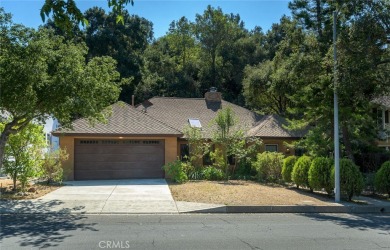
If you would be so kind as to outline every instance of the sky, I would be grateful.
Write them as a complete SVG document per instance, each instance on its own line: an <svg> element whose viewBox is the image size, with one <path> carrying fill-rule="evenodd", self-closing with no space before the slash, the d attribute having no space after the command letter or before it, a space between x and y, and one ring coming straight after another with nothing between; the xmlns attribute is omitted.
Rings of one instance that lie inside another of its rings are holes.
<svg viewBox="0 0 390 250"><path fill-rule="evenodd" d="M221 7L224 13L228 13L239 14L244 23L246 28L250 30L256 26L260 26L265 31L269 30L273 23L277 23L283 15L291 15L288 6L288 0L224 0L216 0L212 1L208 0L199 0L195 1L189 0L134 0L134 6L129 5L126 7L130 14L135 14L145 18L153 23L155 39L164 35L168 32L169 25L173 20L177 20L183 16L194 22L196 14L202 14L208 5L215 7ZM13 14L13 21L29 27L36 28L43 23L40 16L40 9L43 4L44 0L0 0L0 6L4 8L6 12ZM75 0L82 12L91 7L96 6L109 10L107 4L107 0L99 0L95 1L87 0Z"/></svg>

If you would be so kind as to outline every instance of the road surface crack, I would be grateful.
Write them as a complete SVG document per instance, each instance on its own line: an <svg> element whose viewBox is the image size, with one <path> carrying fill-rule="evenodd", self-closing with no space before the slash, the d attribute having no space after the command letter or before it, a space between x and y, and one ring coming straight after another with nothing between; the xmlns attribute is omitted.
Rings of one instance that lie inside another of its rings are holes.
<svg viewBox="0 0 390 250"><path fill-rule="evenodd" d="M253 246L249 243L245 241L240 238L238 238L240 241L246 245L252 249L250 250L260 249L261 250L261 248L254 246Z"/></svg>

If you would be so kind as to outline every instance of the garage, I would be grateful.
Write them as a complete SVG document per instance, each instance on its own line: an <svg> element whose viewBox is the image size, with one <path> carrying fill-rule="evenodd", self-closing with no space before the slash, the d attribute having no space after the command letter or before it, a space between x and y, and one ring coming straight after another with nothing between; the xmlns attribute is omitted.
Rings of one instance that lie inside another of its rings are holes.
<svg viewBox="0 0 390 250"><path fill-rule="evenodd" d="M124 139L120 140L108 139L75 139L74 166L74 176L75 180L119 179L140 178L164 178L164 172L161 167L164 165L164 140L149 140Z"/></svg>

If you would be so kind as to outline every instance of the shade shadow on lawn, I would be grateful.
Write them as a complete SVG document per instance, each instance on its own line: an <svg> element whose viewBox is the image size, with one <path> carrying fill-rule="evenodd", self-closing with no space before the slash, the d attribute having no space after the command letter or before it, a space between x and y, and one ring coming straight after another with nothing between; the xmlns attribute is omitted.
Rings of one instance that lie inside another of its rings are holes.
<svg viewBox="0 0 390 250"><path fill-rule="evenodd" d="M30 201L23 201L23 208L18 208L18 213L12 214L0 214L0 237L2 241L8 238L18 238L17 243L21 246L28 246L32 248L52 248L57 246L66 239L73 236L71 232L77 230L82 230L99 231L93 227L97 224L95 223L83 224L83 219L87 218L86 215L80 214L70 214L67 208L57 213L50 212L50 207L56 206L62 203L59 201L55 201L43 202L38 205ZM12 203L7 202L7 206L12 206ZM38 212L31 213L32 208ZM4 204L0 205L4 208Z"/></svg>

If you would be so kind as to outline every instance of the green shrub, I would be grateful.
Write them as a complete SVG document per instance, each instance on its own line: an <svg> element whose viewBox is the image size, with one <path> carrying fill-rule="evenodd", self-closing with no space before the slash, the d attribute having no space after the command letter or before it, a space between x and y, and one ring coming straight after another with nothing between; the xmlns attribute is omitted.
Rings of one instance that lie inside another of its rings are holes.
<svg viewBox="0 0 390 250"><path fill-rule="evenodd" d="M295 163L297 159L297 157L295 156L290 156L286 158L285 158L283 162L282 170L281 174L282 173L283 180L286 182L291 182L291 174Z"/></svg>
<svg viewBox="0 0 390 250"><path fill-rule="evenodd" d="M314 189L320 189L324 188L327 193L330 194L333 192L333 187L331 179L331 175L333 163L333 160L329 158L323 157L316 157L318 158L314 158L310 166L309 173L308 171L308 176L309 186Z"/></svg>
<svg viewBox="0 0 390 250"><path fill-rule="evenodd" d="M386 161L386 162L382 164L382 165L378 171L375 176L375 187L378 192L387 193L389 196L390 198L390 161Z"/></svg>
<svg viewBox="0 0 390 250"><path fill-rule="evenodd" d="M257 173L257 178L259 181L263 181L276 182L280 180L281 180L281 174L283 162L284 155L280 153L274 152L264 152L262 153L257 155L257 160L254 164L254 168L256 169Z"/></svg>
<svg viewBox="0 0 390 250"><path fill-rule="evenodd" d="M311 162L311 158L307 156L302 156L297 159L297 160L294 165L294 167L291 175L292 181L296 184L298 188L301 186L310 187L308 180L308 173L310 168Z"/></svg>
<svg viewBox="0 0 390 250"><path fill-rule="evenodd" d="M349 201L352 199L353 195L360 195L360 194L363 189L364 183L363 176L358 167L349 159L340 159L340 188L341 193L344 193ZM335 179L335 170L336 169L332 168L332 175L331 173L332 184L334 187Z"/></svg>
<svg viewBox="0 0 390 250"><path fill-rule="evenodd" d="M186 182L188 179L188 177L185 171L186 163L181 162L180 160L176 160L176 161L169 163L168 164L163 166L163 168L171 179L175 182L180 183Z"/></svg>
<svg viewBox="0 0 390 250"><path fill-rule="evenodd" d="M202 174L204 178L204 179L209 180L222 180L224 178L224 174L222 170L211 166L203 169Z"/></svg>
<svg viewBox="0 0 390 250"><path fill-rule="evenodd" d="M243 158L237 165L237 167L232 177L233 177L233 179L245 180L249 180L252 179L252 176L256 175L256 171L252 168L252 163L249 159Z"/></svg>

